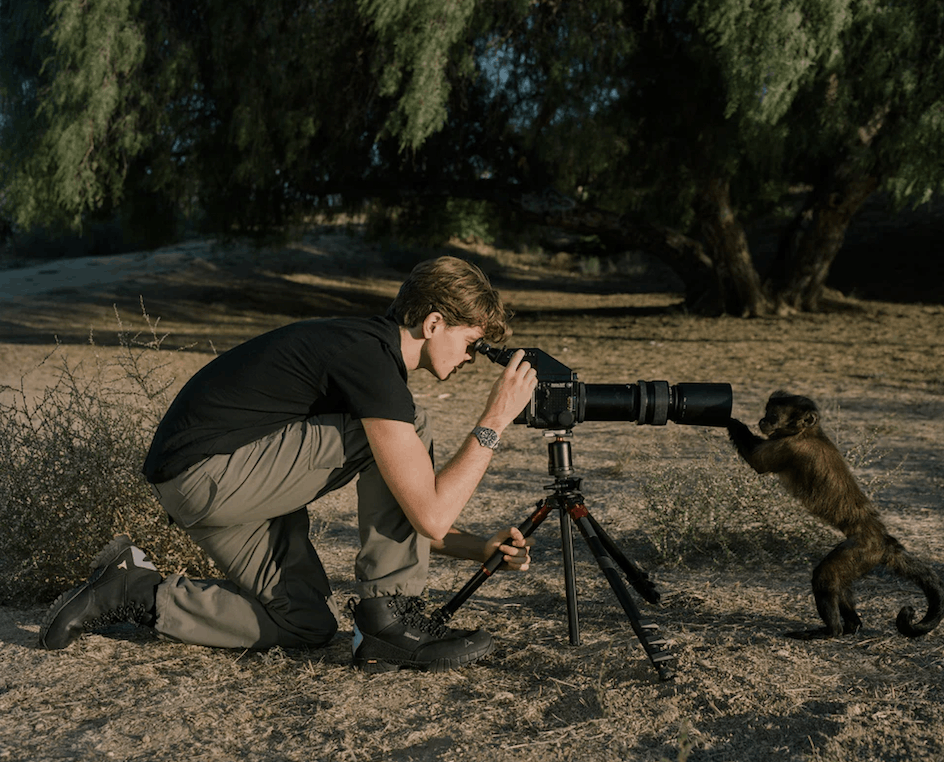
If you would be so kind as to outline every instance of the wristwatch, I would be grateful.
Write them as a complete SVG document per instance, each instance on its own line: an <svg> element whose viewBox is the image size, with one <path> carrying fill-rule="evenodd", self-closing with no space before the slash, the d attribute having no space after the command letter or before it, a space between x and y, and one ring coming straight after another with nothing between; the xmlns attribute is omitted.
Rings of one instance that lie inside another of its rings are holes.
<svg viewBox="0 0 944 762"><path fill-rule="evenodd" d="M500 438L497 432L490 428L479 426L475 426L472 432L481 446L488 448L494 451L499 448Z"/></svg>

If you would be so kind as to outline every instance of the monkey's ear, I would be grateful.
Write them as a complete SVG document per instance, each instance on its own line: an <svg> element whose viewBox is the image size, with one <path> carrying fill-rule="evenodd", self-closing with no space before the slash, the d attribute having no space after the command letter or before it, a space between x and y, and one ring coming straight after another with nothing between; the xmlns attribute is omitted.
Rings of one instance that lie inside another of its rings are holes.
<svg viewBox="0 0 944 762"><path fill-rule="evenodd" d="M810 410L805 413L802 418L801 421L805 429L806 428L810 428L816 425L818 421L819 417L818 412L814 410Z"/></svg>

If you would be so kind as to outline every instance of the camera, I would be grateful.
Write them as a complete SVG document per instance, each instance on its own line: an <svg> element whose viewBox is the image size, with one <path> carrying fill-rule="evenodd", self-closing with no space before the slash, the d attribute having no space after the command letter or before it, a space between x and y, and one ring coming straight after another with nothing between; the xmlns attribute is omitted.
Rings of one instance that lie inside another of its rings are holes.
<svg viewBox="0 0 944 762"><path fill-rule="evenodd" d="M726 383L684 383L672 385L665 381L639 381L634 384L588 384L578 381L576 372L540 349L526 348L524 358L537 371L537 384L530 403L513 422L540 429L568 429L585 421L634 421L641 425L664 425L669 420L679 424L707 426L727 426L732 408L732 387ZM473 351L483 354L497 364L506 365L517 349L495 348L480 338L473 346Z"/></svg>

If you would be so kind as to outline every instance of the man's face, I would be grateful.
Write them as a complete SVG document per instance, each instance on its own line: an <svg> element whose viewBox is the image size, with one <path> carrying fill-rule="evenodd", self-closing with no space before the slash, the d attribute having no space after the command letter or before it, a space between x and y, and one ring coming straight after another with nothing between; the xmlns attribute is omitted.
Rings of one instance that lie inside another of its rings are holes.
<svg viewBox="0 0 944 762"><path fill-rule="evenodd" d="M481 327L463 326L448 326L443 322L437 324L427 342L426 353L426 362L423 366L439 379L443 381L468 362L474 362L475 353L472 348L473 344L485 334Z"/></svg>

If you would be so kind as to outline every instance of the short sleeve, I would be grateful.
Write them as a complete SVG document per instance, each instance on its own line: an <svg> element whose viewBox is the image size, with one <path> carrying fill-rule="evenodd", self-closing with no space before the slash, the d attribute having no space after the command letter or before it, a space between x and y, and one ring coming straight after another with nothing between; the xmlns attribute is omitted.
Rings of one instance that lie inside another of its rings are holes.
<svg viewBox="0 0 944 762"><path fill-rule="evenodd" d="M327 374L329 383L344 401L347 411L355 418L380 418L413 423L415 412L413 397L407 383L406 371L401 360L395 356L388 345L376 339L367 339L351 346L334 357Z"/></svg>

